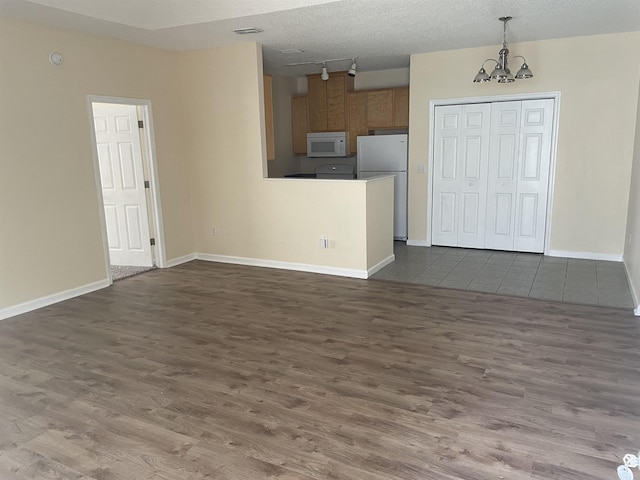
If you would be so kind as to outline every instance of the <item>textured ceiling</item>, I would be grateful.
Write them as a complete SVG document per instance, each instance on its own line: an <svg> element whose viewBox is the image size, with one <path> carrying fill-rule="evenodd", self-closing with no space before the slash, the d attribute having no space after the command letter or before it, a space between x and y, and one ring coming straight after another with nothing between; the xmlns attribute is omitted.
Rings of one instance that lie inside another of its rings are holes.
<svg viewBox="0 0 640 480"><path fill-rule="evenodd" d="M500 44L502 39L502 25L496 18L511 14L507 37L509 43L525 41L640 30L640 0L299 0L0 0L0 14L57 27L78 30L174 50L186 50L216 47L244 41L254 41L262 44L266 72L297 76L318 71L316 66L285 67L288 63L358 56L358 69L364 71L408 67L410 54ZM233 33L233 28L258 27L265 31L259 34L240 36ZM330 70L347 70L350 61L330 63ZM304 50L303 54L283 54L278 51L292 48Z"/></svg>

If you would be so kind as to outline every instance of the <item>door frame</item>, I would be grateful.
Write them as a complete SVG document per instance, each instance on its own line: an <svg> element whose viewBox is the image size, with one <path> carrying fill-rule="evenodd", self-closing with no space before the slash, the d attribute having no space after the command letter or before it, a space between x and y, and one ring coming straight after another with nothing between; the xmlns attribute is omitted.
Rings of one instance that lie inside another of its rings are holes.
<svg viewBox="0 0 640 480"><path fill-rule="evenodd" d="M159 176L158 172L152 109L150 100L133 98L93 95L87 95L87 106L90 123L90 135L95 178L99 205L99 217L101 226L106 273L109 284L113 283L111 269L105 213L96 137L94 128L93 103L105 103L129 105L134 105L141 108L144 125L141 142L145 144L142 151L146 151L149 171L149 185L150 201L147 205L151 212L154 231L155 245L152 249L157 267L166 269L166 257L161 199L159 187Z"/></svg>
<svg viewBox="0 0 640 480"><path fill-rule="evenodd" d="M429 101L429 127L430 143L428 152L427 217L426 246L432 246L432 225L434 152L435 148L434 140L435 136L435 108L439 106L516 101L548 99L554 99L553 120L549 172L548 198L545 222L544 249L543 254L548 254L550 250L550 241L555 183L555 177L557 150L557 142L559 123L560 101L560 91L550 92L498 95L441 99L434 99Z"/></svg>

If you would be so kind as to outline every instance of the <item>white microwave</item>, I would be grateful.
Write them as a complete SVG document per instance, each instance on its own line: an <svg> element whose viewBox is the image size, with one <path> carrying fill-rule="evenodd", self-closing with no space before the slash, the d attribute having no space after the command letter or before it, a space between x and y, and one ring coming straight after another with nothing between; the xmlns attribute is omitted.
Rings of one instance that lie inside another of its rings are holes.
<svg viewBox="0 0 640 480"><path fill-rule="evenodd" d="M348 138L346 132L324 132L320 133L307 133L307 157L345 157L348 153Z"/></svg>

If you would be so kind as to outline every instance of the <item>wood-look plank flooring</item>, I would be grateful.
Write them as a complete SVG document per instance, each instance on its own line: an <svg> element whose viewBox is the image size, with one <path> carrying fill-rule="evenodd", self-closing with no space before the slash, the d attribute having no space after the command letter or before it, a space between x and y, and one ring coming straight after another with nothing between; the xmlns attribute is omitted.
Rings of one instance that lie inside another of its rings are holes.
<svg viewBox="0 0 640 480"><path fill-rule="evenodd" d="M369 281L244 266L193 262L166 270L158 270L124 280L107 289L0 322L0 479L164 480L243 479L368 479L372 480L463 479L611 479L624 454L640 448L640 330L630 311L584 306L380 281Z"/></svg>

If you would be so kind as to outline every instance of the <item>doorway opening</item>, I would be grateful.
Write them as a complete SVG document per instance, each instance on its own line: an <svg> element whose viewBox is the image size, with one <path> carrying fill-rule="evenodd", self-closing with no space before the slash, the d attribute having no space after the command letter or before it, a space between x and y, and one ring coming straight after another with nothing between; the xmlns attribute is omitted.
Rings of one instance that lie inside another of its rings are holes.
<svg viewBox="0 0 640 480"><path fill-rule="evenodd" d="M110 282L131 276L159 267L164 267L165 261L162 230L160 203L150 107L150 103L145 100L89 96L89 105L96 180L98 188L107 274Z"/></svg>

